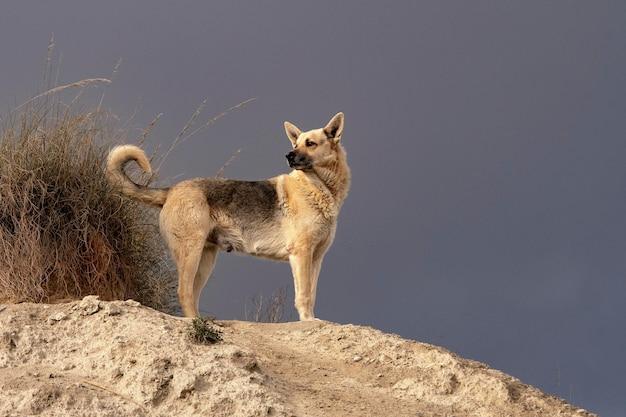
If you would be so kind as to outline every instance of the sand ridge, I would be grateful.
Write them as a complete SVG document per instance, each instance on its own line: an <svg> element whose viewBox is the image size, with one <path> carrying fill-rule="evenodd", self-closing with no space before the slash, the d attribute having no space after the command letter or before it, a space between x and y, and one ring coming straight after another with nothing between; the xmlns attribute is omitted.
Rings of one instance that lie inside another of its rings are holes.
<svg viewBox="0 0 626 417"><path fill-rule="evenodd" d="M326 417L341 416L443 416L510 417L561 416L584 417L594 415L477 362L464 359L440 347L408 340L367 327L319 321L270 324L233 321L217 321L225 341L214 345L198 345L188 338L189 319L170 316L143 306L133 300L106 302L90 295L79 301L55 305L35 304L0 305L0 417L35 415L56 416L268 416Z"/></svg>

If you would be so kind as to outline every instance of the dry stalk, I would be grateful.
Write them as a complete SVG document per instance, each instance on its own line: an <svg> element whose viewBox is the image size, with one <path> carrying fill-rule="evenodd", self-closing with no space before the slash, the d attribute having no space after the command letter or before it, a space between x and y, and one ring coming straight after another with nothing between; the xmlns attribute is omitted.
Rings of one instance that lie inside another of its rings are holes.
<svg viewBox="0 0 626 417"><path fill-rule="evenodd" d="M18 110L22 108L36 100L50 95L55 94L67 89L72 88L83 88L89 86L93 84L102 83L109 84L112 82L108 79L102 78L93 78L89 79L84 79L76 82L55 87L48 90L33 97L20 105L16 107L14 111ZM73 102L76 100L74 98Z"/></svg>

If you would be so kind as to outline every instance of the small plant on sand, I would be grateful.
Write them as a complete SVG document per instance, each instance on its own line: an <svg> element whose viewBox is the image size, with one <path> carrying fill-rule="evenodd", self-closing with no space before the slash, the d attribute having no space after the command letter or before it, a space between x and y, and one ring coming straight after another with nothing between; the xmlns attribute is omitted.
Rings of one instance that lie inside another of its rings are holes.
<svg viewBox="0 0 626 417"><path fill-rule="evenodd" d="M204 344L213 344L222 341L222 332L214 326L214 323L212 319L207 317L204 318L200 317L195 317L189 325L188 330L188 334L191 340L197 343Z"/></svg>

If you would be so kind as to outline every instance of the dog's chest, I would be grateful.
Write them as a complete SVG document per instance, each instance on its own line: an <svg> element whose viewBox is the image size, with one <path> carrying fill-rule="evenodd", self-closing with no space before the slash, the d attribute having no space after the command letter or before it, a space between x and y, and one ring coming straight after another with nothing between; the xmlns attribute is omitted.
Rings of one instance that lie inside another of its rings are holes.
<svg viewBox="0 0 626 417"><path fill-rule="evenodd" d="M280 207L284 216L295 222L304 220L307 223L315 223L320 225L331 224L335 222L338 214L338 208L335 199L328 189L321 184L296 178L295 185L286 193L283 192L280 199Z"/></svg>

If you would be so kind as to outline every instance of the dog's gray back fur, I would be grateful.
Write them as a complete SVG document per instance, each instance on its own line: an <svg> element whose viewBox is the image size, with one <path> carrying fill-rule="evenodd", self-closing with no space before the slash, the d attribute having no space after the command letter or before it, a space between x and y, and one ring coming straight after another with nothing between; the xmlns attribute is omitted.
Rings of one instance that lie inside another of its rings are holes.
<svg viewBox="0 0 626 417"><path fill-rule="evenodd" d="M244 181L225 179L202 179L202 185L206 194L208 204L212 208L224 210L232 214L235 214L247 223L251 221L267 219L274 216L278 208L278 196L275 186L266 180L260 181Z"/></svg>

